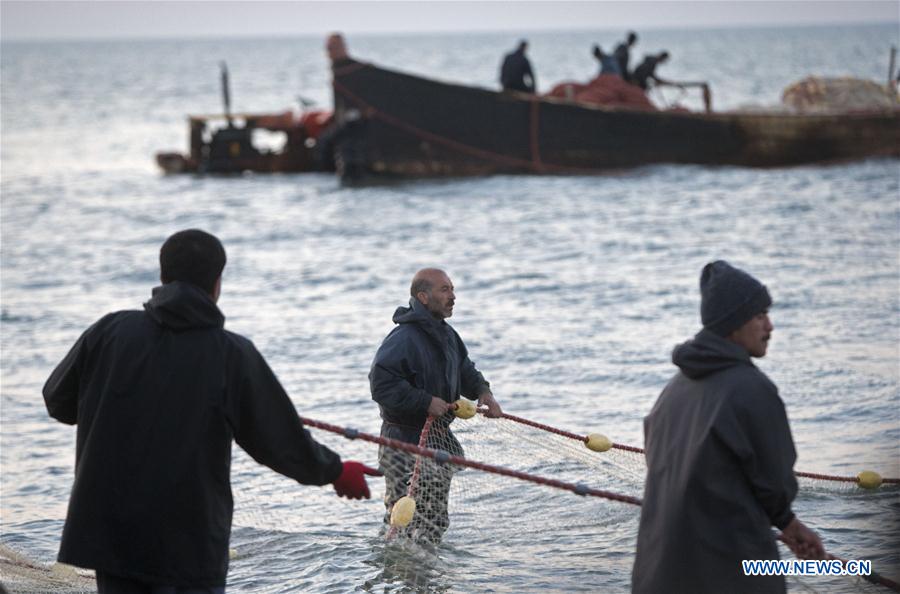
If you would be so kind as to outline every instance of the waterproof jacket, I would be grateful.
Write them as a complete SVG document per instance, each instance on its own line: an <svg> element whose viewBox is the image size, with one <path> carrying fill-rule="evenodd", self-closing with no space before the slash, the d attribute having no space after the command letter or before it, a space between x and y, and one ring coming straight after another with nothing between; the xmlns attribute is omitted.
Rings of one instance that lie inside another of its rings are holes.
<svg viewBox="0 0 900 594"><path fill-rule="evenodd" d="M156 288L142 311L121 311L107 315L86 330L47 381L43 393L49 414L63 423L77 424L75 476L58 561L134 579L175 586L224 586L226 578L232 511L230 472L232 439L257 461L303 484L325 485L338 477L342 468L339 456L315 442L304 428L293 405L260 353L248 339L223 329L224 318L210 296L191 284L175 282Z"/></svg>
<svg viewBox="0 0 900 594"><path fill-rule="evenodd" d="M454 329L444 321L436 319L416 298L410 298L410 307L398 307L392 319L397 325L384 340L376 354L369 375L372 398L379 404L381 415L385 425L396 427L396 431L386 434L383 427L383 435L415 443L427 417L427 411L433 396L449 402L455 401L461 395L473 400L489 390L489 385L470 359L465 345ZM441 421L445 426L454 418L449 412Z"/></svg>
<svg viewBox="0 0 900 594"><path fill-rule="evenodd" d="M628 80L646 91L649 87L648 81L651 79L658 80L655 72L656 68L660 62L659 56L646 56L643 61L639 64L631 74Z"/></svg>
<svg viewBox="0 0 900 594"><path fill-rule="evenodd" d="M782 529L794 518L790 505L798 490L793 470L796 454L785 410L775 385L752 363L745 349L705 330L674 350L672 360L681 370L666 386L644 423L647 472L633 575L633 593L683 592L688 593L755 592L784 592L785 586L783 576L743 576L741 560L779 559L772 526Z"/></svg>
<svg viewBox="0 0 900 594"><path fill-rule="evenodd" d="M524 50L517 50L506 55L501 66L500 80L503 90L514 90L531 93L535 92L536 83L530 62L525 55Z"/></svg>
<svg viewBox="0 0 900 594"><path fill-rule="evenodd" d="M629 65L630 51L630 47L626 41L619 44L615 47L613 54L618 66L621 75L626 81L631 79L631 74L628 69Z"/></svg>

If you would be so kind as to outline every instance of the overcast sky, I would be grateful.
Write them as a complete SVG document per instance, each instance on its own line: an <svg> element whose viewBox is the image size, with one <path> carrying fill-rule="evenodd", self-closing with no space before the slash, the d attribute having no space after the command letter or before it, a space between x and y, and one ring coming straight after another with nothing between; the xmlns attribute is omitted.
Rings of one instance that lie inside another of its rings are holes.
<svg viewBox="0 0 900 594"><path fill-rule="evenodd" d="M441 31L524 31L582 29L641 29L727 26L836 24L865 22L897 24L900 19L900 0L823 1L819 0L783 1L600 1L564 2L507 0L490 2L444 1L391 2L383 1L274 2L270 1L83 1L1 0L0 5L0 35L3 40L277 35L282 36L319 35L336 30L348 33L428 32Z"/></svg>

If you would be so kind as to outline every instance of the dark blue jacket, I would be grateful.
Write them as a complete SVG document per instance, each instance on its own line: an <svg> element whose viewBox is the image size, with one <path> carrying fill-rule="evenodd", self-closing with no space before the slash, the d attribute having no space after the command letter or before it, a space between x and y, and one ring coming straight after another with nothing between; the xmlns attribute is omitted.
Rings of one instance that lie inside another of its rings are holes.
<svg viewBox="0 0 900 594"><path fill-rule="evenodd" d="M617 45L613 52L613 56L618 64L620 74L626 81L631 79L631 74L629 70L630 47L626 41Z"/></svg>
<svg viewBox="0 0 900 594"><path fill-rule="evenodd" d="M303 427L296 410L263 357L249 340L223 329L224 317L208 295L193 285L175 282L156 288L142 311L121 311L107 315L86 330L47 381L43 392L49 414L63 423L77 424L75 476L58 559L62 562L137 580L177 586L221 586L225 584L233 503L230 485L231 448L233 439L257 461L301 483L320 485L333 482L343 469L338 455L315 442Z"/></svg>
<svg viewBox="0 0 900 594"><path fill-rule="evenodd" d="M416 298L410 298L410 307L398 307L392 319L397 325L384 340L377 352L369 374L372 399L379 403L382 419L387 423L411 429L396 437L415 443L425 421L432 396L453 402L461 395L473 400L489 390L489 385L470 359L465 345L454 329L444 321L436 319ZM441 421L447 424L452 418L451 414Z"/></svg>
<svg viewBox="0 0 900 594"><path fill-rule="evenodd" d="M534 93L536 86L535 77L532 70L531 65L523 50L520 49L510 53L505 56L501 67L500 79L501 85L504 90L514 90L525 92Z"/></svg>

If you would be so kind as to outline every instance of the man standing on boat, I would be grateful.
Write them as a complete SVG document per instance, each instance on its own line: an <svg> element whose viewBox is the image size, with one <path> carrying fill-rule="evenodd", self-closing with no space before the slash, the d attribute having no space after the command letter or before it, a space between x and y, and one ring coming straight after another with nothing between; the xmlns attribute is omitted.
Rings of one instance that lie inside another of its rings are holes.
<svg viewBox="0 0 900 594"><path fill-rule="evenodd" d="M108 314L85 331L47 381L42 392L50 415L63 423L77 425L75 475L58 558L61 562L95 570L99 593L214 594L224 592L229 557L228 548L232 517L230 477L232 440L236 442L258 462L303 484L320 485L332 483L337 494L352 498L370 497L364 475L378 473L356 462L342 462L337 454L316 442L304 428L294 406L260 353L248 339L224 329L224 316L217 307L226 255L220 240L201 230L181 231L166 239L159 254L161 283L143 309Z"/></svg>
<svg viewBox="0 0 900 594"><path fill-rule="evenodd" d="M510 90L530 93L534 93L536 89L536 80L529 60L525 55L528 45L527 40L521 40L516 50L506 55L502 63L500 75L500 83L504 91Z"/></svg>
<svg viewBox="0 0 900 594"><path fill-rule="evenodd" d="M381 436L417 445L427 417L435 418L427 436L426 446L462 456L464 451L449 427L453 419L452 404L462 395L487 407L487 417L499 417L503 413L493 396L488 383L469 358L467 349L457 332L444 320L452 316L455 299L454 286L445 272L434 267L417 271L411 283L409 307L398 307L393 316L396 326L383 341L375 356L369 375L372 398L379 404L382 419ZM410 529L414 536L425 542L438 543L449 525L447 502L453 470L449 465L429 465L417 485L417 508ZM395 502L406 494L413 471L414 459L410 454L382 446L379 452L380 468L385 475L386 489L384 500L386 508L385 522L390 522L390 513Z"/></svg>
<svg viewBox="0 0 900 594"><path fill-rule="evenodd" d="M629 82L631 75L628 69L630 56L630 50L637 41L638 38L635 32L629 32L625 41L617 45L614 50L613 55L618 64L618 69L623 79Z"/></svg>
<svg viewBox="0 0 900 594"><path fill-rule="evenodd" d="M772 300L765 286L748 274L721 260L705 265L700 280L702 329L694 338L673 349L672 362L681 369L666 386L644 423L647 473L632 580L633 593L656 593L785 592L784 576L744 576L741 560L773 560L779 557L772 526L777 527L794 553L800 558L823 558L824 552L820 538L797 518L790 507L798 488L793 470L796 454L784 405L773 382L750 361L765 356L773 328L767 312Z"/></svg>

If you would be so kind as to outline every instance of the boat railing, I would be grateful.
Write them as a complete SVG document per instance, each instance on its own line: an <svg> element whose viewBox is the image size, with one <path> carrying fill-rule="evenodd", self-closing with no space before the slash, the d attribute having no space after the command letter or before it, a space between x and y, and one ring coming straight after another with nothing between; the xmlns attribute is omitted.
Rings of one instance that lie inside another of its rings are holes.
<svg viewBox="0 0 900 594"><path fill-rule="evenodd" d="M675 87L684 90L691 88L697 88L701 89L702 97L704 103L705 113L712 113L712 105L711 90L708 82L696 81L679 82L673 81L657 81L656 86L666 86Z"/></svg>

